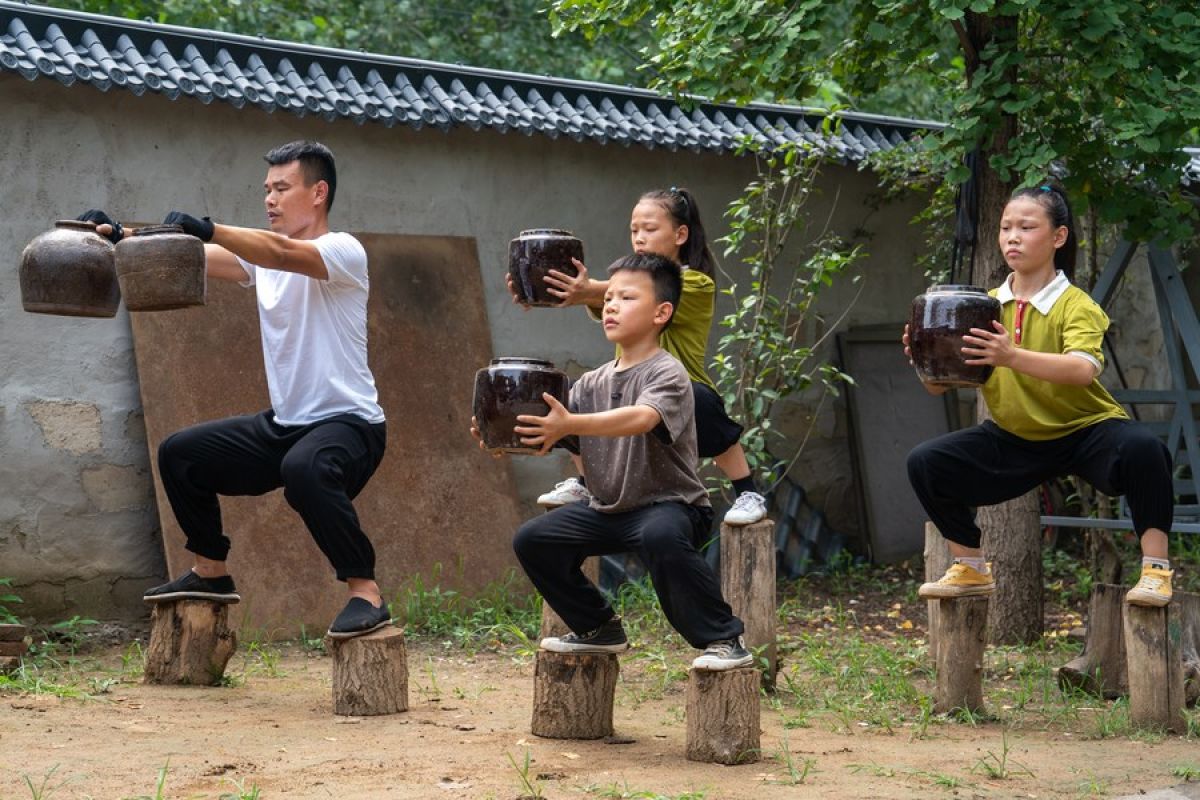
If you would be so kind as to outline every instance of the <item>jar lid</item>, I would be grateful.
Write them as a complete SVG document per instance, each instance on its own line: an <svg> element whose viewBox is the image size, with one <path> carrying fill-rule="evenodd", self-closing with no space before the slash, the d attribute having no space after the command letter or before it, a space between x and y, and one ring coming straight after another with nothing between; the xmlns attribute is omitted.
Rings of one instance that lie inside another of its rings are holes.
<svg viewBox="0 0 1200 800"><path fill-rule="evenodd" d="M977 293L986 294L987 290L981 287L972 285L954 284L946 284L944 285L933 285L928 288L927 292L950 292Z"/></svg>
<svg viewBox="0 0 1200 800"><path fill-rule="evenodd" d="M182 226L175 224L161 224L138 228L132 232L134 236L147 236L163 234L182 234L183 230Z"/></svg>
<svg viewBox="0 0 1200 800"><path fill-rule="evenodd" d="M573 234L570 230L549 228L536 228L521 231L518 238L541 236L557 236L574 238Z"/></svg>
<svg viewBox="0 0 1200 800"><path fill-rule="evenodd" d="M526 365L544 367L554 369L554 363L548 360L524 357L498 357L491 360L491 365Z"/></svg>

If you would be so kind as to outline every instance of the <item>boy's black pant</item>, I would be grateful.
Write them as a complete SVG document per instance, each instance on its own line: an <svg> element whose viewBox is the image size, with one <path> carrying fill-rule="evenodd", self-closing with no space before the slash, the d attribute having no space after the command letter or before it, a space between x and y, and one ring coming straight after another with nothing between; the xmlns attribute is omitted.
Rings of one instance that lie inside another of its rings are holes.
<svg viewBox="0 0 1200 800"><path fill-rule="evenodd" d="M715 575L696 547L707 539L713 510L677 502L664 502L625 512L607 513L594 510L585 503L569 504L527 521L516 531L513 546L521 565L546 602L575 633L587 633L610 619L615 613L601 592L582 574L581 565L588 556L632 552L638 554L648 570L667 620L693 647L702 648L715 641L735 638L744 632L743 622L732 614L730 606L724 601Z"/></svg>
<svg viewBox="0 0 1200 800"><path fill-rule="evenodd" d="M351 501L359 494L381 461L386 445L386 424L372 424L353 414L342 414L301 427L276 425L273 411L207 422L173 433L160 444L157 461L166 493L179 524L187 537L187 549L203 557L225 561L231 542L223 533L218 495L258 496L283 486L286 501L299 513L319 547L333 565L339 580L374 577L375 552L362 530Z"/></svg>
<svg viewBox="0 0 1200 800"><path fill-rule="evenodd" d="M909 479L928 516L945 538L972 549L980 546L980 531L975 522L975 507L1000 503L1019 496L1058 476L1078 475L1106 495L1126 495L1135 529L1139 535L1151 527L1170 532L1174 503L1170 453L1164 444L1145 427L1127 419L1109 419L1054 440L1030 441L1006 432L990 421L932 439L914 448L907 460Z"/></svg>

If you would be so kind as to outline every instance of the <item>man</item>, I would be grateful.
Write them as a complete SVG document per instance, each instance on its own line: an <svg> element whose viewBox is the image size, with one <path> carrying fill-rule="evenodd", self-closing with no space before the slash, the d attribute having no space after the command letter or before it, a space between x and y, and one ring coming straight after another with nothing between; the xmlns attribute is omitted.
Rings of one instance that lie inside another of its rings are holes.
<svg viewBox="0 0 1200 800"><path fill-rule="evenodd" d="M218 495L261 495L280 487L349 591L349 601L328 629L332 638L350 638L387 626L392 621L374 577L375 554L352 505L383 457L386 439L384 417L367 359L366 312L369 286L366 254L362 244L347 233L330 231L328 219L337 186L333 153L319 142L297 141L275 148L266 155L265 206L270 231L236 227L173 211L164 220L205 241L207 273L211 278L237 282L256 291L271 408L257 414L207 422L172 434L159 445L159 468L165 491L195 559L191 570L170 582L144 592L148 603L195 597L224 603L241 600L225 565L231 542L223 533ZM118 239L123 231L103 212L91 211L81 217L97 223L99 232Z"/></svg>

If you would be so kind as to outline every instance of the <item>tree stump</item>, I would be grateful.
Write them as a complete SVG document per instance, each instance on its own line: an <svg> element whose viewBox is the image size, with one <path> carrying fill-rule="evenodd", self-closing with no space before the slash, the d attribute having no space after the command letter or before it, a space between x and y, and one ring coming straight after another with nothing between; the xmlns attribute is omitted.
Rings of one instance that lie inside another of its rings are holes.
<svg viewBox="0 0 1200 800"><path fill-rule="evenodd" d="M984 707L982 693L982 679L984 667L984 653L987 641L988 597L965 597L931 601L938 604L936 636L937 645L935 698L934 707L936 713L945 713L957 709L980 712Z"/></svg>
<svg viewBox="0 0 1200 800"><path fill-rule="evenodd" d="M540 638L559 637L571 632L569 628L547 603L543 603L543 607ZM599 557L590 557L584 560L582 567L583 574L595 584L599 585L600 563Z"/></svg>
<svg viewBox="0 0 1200 800"><path fill-rule="evenodd" d="M776 551L774 535L774 523L767 518L759 522L740 527L722 524L720 533L721 571L721 590L725 599L745 626L744 640L747 647L766 658L766 668L762 674L764 685L769 688L774 686L777 669L776 628L777 615L776 596Z"/></svg>
<svg viewBox="0 0 1200 800"><path fill-rule="evenodd" d="M184 599L176 601L155 603L152 608L150 636L143 682L155 684L216 685L222 681L225 667L237 648L236 631L229 626L228 604L205 600Z"/></svg>
<svg viewBox="0 0 1200 800"><path fill-rule="evenodd" d="M21 662L21 658L27 653L29 644L26 638L28 631L27 626L19 624L0 624L0 674L10 672L18 668Z"/></svg>
<svg viewBox="0 0 1200 800"><path fill-rule="evenodd" d="M1200 689L1200 656L1196 655L1200 637L1200 595L1176 591L1171 602L1162 609L1125 605L1124 626L1131 722L1136 726L1185 733L1188 725L1183 710L1191 695L1192 703Z"/></svg>
<svg viewBox="0 0 1200 800"><path fill-rule="evenodd" d="M1075 688L1106 699L1114 699L1128 694L1129 688L1127 672L1123 618L1125 587L1111 584L1095 584L1090 600L1087 621L1087 635L1083 653L1057 670L1058 685L1064 690Z"/></svg>
<svg viewBox="0 0 1200 800"><path fill-rule="evenodd" d="M927 521L925 525L924 562L924 577L926 582L934 582L942 577L953 561L946 540L932 522ZM939 601L935 599L926 600L927 606L927 638L929 652L932 660L937 664L937 640L936 636Z"/></svg>
<svg viewBox="0 0 1200 800"><path fill-rule="evenodd" d="M613 732L613 707L619 664L615 654L561 653L539 650L536 657L534 695L531 731L538 736L557 739L597 739L611 736Z"/></svg>
<svg viewBox="0 0 1200 800"><path fill-rule="evenodd" d="M690 669L686 706L687 732L686 756L688 760L729 765L757 762L760 757L760 709L759 694L762 678L757 669L749 667L722 671Z"/></svg>
<svg viewBox="0 0 1200 800"><path fill-rule="evenodd" d="M332 673L333 714L345 716L374 716L402 712L408 710L408 676L405 638L400 628L388 627L365 635L348 639L325 639L326 648L333 660Z"/></svg>

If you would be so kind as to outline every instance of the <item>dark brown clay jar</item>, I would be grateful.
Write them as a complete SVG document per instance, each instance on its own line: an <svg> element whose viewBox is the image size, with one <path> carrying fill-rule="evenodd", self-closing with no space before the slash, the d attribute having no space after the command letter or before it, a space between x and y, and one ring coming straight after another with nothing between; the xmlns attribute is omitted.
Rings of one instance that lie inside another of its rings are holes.
<svg viewBox="0 0 1200 800"><path fill-rule="evenodd" d="M543 393L548 393L567 405L569 379L565 373L555 368L551 361L527 358L503 357L493 359L488 367L477 370L474 387L473 413L484 444L488 449L517 454L536 453L539 448L522 444L519 436L514 431L518 415L531 415L544 416L549 412L549 406L542 398Z"/></svg>
<svg viewBox="0 0 1200 800"><path fill-rule="evenodd" d="M126 307L131 311L159 311L206 304L206 269L204 247L200 239L184 233L179 225L159 225L140 228L120 241L115 248L115 268Z"/></svg>
<svg viewBox="0 0 1200 800"><path fill-rule="evenodd" d="M920 378L926 383L947 388L974 388L984 385L994 369L986 365L968 365L961 351L964 346L963 338L972 327L992 331L992 321L1000 321L1001 303L980 287L961 285L935 285L914 299L909 324L909 340L913 363Z"/></svg>
<svg viewBox="0 0 1200 800"><path fill-rule="evenodd" d="M549 293L544 277L553 269L574 277L579 272L572 262L572 257L583 262L583 247L581 242L568 231L556 229L532 229L523 231L510 242L509 273L515 293L524 304L535 306L553 306L559 304L560 299Z"/></svg>
<svg viewBox="0 0 1200 800"><path fill-rule="evenodd" d="M94 223L61 219L55 223L55 228L34 238L23 251L20 268L20 283L23 307L26 312L88 317L114 317L120 301L120 291L114 269L114 248L108 240L96 233Z"/></svg>

